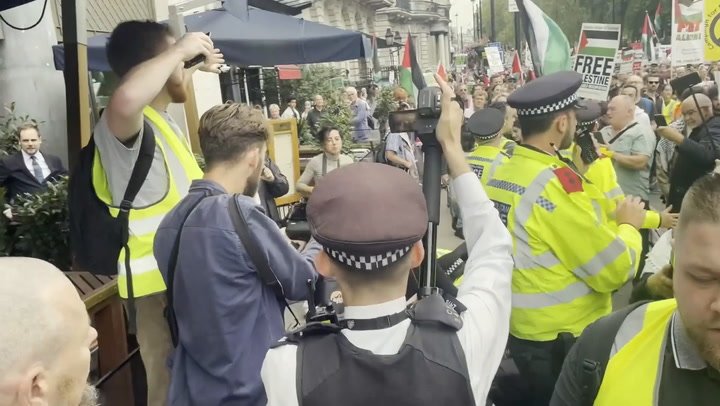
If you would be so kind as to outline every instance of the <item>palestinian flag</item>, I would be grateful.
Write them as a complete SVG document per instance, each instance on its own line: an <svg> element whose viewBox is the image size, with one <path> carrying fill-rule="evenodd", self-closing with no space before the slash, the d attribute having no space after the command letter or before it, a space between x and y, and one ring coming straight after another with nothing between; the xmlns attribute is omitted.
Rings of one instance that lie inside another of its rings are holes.
<svg viewBox="0 0 720 406"><path fill-rule="evenodd" d="M410 33L408 35L405 45L404 57L400 69L399 79L400 77L400 85L408 94L408 96L415 100L418 94L418 90L425 88L426 84L423 74L416 57L415 48Z"/></svg>
<svg viewBox="0 0 720 406"><path fill-rule="evenodd" d="M535 72L539 76L566 70L571 70L571 57L570 53L571 47L565 35L557 24L530 0L517 0L520 15L523 22Z"/></svg>
<svg viewBox="0 0 720 406"><path fill-rule="evenodd" d="M585 30L581 32L578 54L580 54L601 57L614 58L616 55L620 32L616 31L605 31Z"/></svg>
<svg viewBox="0 0 720 406"><path fill-rule="evenodd" d="M657 32L662 32L662 22L661 15L663 11L662 6L662 1L659 1L655 12L654 19L654 25Z"/></svg>
<svg viewBox="0 0 720 406"><path fill-rule="evenodd" d="M520 61L519 51L517 50L516 50L513 58L512 67L512 74L517 75L519 84L522 85L524 84L523 72L522 67Z"/></svg>
<svg viewBox="0 0 720 406"><path fill-rule="evenodd" d="M641 42L643 46L643 51L646 58L650 61L655 60L655 45L654 41L655 33L648 13L646 11L642 32L642 37Z"/></svg>

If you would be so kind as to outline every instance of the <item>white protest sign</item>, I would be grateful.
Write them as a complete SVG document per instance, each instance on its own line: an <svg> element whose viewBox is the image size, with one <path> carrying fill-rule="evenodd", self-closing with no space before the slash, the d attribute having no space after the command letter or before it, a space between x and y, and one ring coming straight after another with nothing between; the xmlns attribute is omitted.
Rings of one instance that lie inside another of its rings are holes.
<svg viewBox="0 0 720 406"><path fill-rule="evenodd" d="M491 75L492 74L504 72L504 67L502 57L499 48L495 47L486 47L485 51Z"/></svg>
<svg viewBox="0 0 720 406"><path fill-rule="evenodd" d="M581 31L577 55L573 65L575 71L583 75L583 82L577 96L601 101L605 101L612 82L615 65L615 58L618 51L621 25L617 24L597 24L583 23Z"/></svg>

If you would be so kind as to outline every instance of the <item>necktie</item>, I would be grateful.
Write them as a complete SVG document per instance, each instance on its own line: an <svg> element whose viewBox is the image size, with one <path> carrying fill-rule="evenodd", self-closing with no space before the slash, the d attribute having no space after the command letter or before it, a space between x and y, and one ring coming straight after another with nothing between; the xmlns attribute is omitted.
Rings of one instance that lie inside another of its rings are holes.
<svg viewBox="0 0 720 406"><path fill-rule="evenodd" d="M43 183L44 179L43 173L35 155L32 155L31 158L34 175L39 183Z"/></svg>

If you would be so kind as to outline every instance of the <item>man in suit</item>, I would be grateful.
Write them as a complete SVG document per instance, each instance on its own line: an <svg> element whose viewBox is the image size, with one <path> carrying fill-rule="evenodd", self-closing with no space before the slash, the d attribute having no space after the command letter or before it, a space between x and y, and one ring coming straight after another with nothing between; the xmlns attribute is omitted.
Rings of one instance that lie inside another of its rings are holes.
<svg viewBox="0 0 720 406"><path fill-rule="evenodd" d="M34 121L20 125L17 131L21 151L3 158L0 162L0 186L6 189L5 199L9 204L19 195L27 193L32 194L40 192L47 188L47 182L51 181L57 177L67 173L59 157L40 152L40 147L42 143L42 138L37 125Z"/></svg>

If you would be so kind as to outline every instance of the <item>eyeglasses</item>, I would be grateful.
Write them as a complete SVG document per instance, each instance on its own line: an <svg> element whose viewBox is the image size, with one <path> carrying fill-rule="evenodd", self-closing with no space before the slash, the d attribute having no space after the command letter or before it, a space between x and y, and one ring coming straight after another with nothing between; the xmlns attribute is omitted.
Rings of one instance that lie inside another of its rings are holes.
<svg viewBox="0 0 720 406"><path fill-rule="evenodd" d="M652 84L659 84L659 81L650 81L647 83Z"/></svg>

